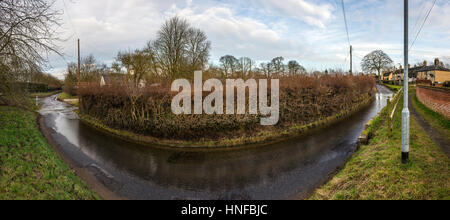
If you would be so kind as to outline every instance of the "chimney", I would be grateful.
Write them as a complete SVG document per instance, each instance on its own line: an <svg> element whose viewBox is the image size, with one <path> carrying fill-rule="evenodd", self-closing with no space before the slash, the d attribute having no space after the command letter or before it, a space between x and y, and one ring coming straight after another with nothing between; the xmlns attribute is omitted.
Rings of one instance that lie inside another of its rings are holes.
<svg viewBox="0 0 450 220"><path fill-rule="evenodd" d="M426 67L427 66L427 62L426 59L423 63L423 66Z"/></svg>
<svg viewBox="0 0 450 220"><path fill-rule="evenodd" d="M436 58L434 63L436 67L439 66L440 62L438 58Z"/></svg>
<svg viewBox="0 0 450 220"><path fill-rule="evenodd" d="M409 63L408 65L408 69L411 69L411 65Z"/></svg>

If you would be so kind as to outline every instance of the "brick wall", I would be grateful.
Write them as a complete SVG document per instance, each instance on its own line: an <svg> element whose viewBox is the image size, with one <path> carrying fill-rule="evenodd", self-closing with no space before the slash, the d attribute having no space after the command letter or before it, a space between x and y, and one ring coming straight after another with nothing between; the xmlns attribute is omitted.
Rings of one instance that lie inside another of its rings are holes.
<svg viewBox="0 0 450 220"><path fill-rule="evenodd" d="M448 119L450 119L450 90L448 89L437 88L421 86L417 86L417 88L416 93L419 100L425 105L429 108L441 114L447 118Z"/></svg>

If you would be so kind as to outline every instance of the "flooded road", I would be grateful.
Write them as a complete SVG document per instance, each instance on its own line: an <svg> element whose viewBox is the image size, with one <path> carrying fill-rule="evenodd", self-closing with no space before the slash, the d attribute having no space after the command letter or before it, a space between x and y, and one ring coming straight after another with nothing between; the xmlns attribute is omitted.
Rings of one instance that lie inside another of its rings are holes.
<svg viewBox="0 0 450 220"><path fill-rule="evenodd" d="M129 143L97 131L82 123L69 105L56 100L56 95L43 100L41 113L45 125L50 131L52 140L59 145L60 150L74 161L78 166L87 168L95 173L96 178L109 189L122 197L133 199L252 199L260 200L277 199L302 198L326 181L328 177L354 153L357 147L357 139L364 127L365 123L375 116L386 104L386 99L393 94L384 87L379 87L375 102L357 114L335 125L309 135L270 145L243 149L229 150L189 150L163 149Z"/></svg>

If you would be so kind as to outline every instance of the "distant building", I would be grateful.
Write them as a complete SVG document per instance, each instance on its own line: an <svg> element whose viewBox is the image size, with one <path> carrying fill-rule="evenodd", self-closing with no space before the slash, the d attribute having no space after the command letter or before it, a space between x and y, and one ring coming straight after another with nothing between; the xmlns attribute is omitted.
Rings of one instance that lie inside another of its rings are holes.
<svg viewBox="0 0 450 220"><path fill-rule="evenodd" d="M112 85L113 82L122 82L127 81L126 79L126 75L122 74L114 74L108 73L106 74L102 74L100 78L100 82L99 82L101 87L108 85Z"/></svg>
<svg viewBox="0 0 450 220"><path fill-rule="evenodd" d="M100 79L100 86L102 87L106 85L110 85L111 84L110 75L104 74L106 75L102 75Z"/></svg>
<svg viewBox="0 0 450 220"><path fill-rule="evenodd" d="M392 71L384 72L383 76L383 80L388 81L396 81L403 80L403 66L402 68L401 64L399 69L395 69Z"/></svg>
<svg viewBox="0 0 450 220"><path fill-rule="evenodd" d="M383 72L383 81L390 81L390 80L392 73L393 72L388 71L390 72Z"/></svg>
<svg viewBox="0 0 450 220"><path fill-rule="evenodd" d="M433 83L442 84L447 81L450 81L450 69L444 67L442 63L440 62L438 58L436 58L434 64L435 65L427 66L427 61L424 61L424 65L418 72L417 79L424 80L429 80Z"/></svg>
<svg viewBox="0 0 450 220"><path fill-rule="evenodd" d="M441 84L447 81L450 81L450 69L445 68L438 58L436 58L434 64L435 65L428 66L425 60L423 66L416 66L412 67L408 64L408 73L410 81L421 80L430 80L431 82ZM398 81L403 80L404 70L401 65L400 68L393 71L388 71L383 73L383 81Z"/></svg>
<svg viewBox="0 0 450 220"><path fill-rule="evenodd" d="M126 83L130 83L133 81L127 75L121 74L102 74L100 78L100 82L99 82L101 87L109 85L112 85L113 82ZM137 86L140 88L145 88L147 85L147 80L141 78L137 84ZM155 85L150 85L153 86Z"/></svg>

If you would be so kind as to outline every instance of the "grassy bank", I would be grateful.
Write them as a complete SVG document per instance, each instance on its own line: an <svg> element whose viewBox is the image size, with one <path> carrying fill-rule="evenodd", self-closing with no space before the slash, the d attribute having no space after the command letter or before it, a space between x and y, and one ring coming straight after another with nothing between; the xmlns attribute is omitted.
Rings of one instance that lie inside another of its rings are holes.
<svg viewBox="0 0 450 220"><path fill-rule="evenodd" d="M412 99L412 103L411 103L418 113L423 116L426 121L434 128L438 131L444 136L450 138L450 121L440 114L430 109L418 100L415 90L412 90L410 94Z"/></svg>
<svg viewBox="0 0 450 220"><path fill-rule="evenodd" d="M403 86L398 85L384 84L382 84L392 91L395 92L399 91L402 87Z"/></svg>
<svg viewBox="0 0 450 220"><path fill-rule="evenodd" d="M386 111L382 112L381 116L375 119L370 128L374 133L374 137L370 141L369 145L362 146L360 150L354 154L342 170L341 170L325 185L320 188L312 195L311 199L318 199L322 200L335 199L348 199L352 200L361 199L367 199L371 200L376 199L423 199L428 200L441 199L450 200L450 160L440 148L431 140L413 117L411 119L410 163L406 165L401 163L400 149L401 143L401 114L402 108L397 109L394 124L394 130L391 138L387 138L388 132L386 117ZM402 106L403 102L403 98L398 105Z"/></svg>
<svg viewBox="0 0 450 220"><path fill-rule="evenodd" d="M73 96L65 92L63 92L59 95L58 96L58 100L78 107L79 103L78 96Z"/></svg>
<svg viewBox="0 0 450 220"><path fill-rule="evenodd" d="M75 99L79 98L77 96L73 96L65 92L62 92L59 96L58 94L58 99L62 100L67 99Z"/></svg>
<svg viewBox="0 0 450 220"><path fill-rule="evenodd" d="M71 200L98 199L98 196L93 193L56 154L49 145L38 129L36 122L36 116L34 113L11 107L1 106L0 112L0 200L5 199L17 200L26 199L58 199Z"/></svg>

